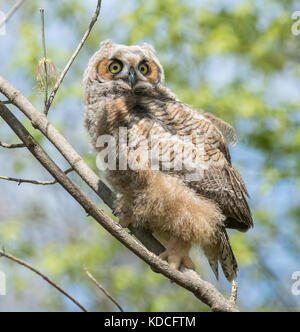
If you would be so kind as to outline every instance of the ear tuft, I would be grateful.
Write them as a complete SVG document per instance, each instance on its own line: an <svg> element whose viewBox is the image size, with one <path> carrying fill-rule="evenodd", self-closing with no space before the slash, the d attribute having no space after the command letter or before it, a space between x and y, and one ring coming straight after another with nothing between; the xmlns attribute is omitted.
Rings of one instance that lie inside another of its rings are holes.
<svg viewBox="0 0 300 332"><path fill-rule="evenodd" d="M102 41L100 44L100 48L107 47L111 47L115 44L114 43L111 39L109 39Z"/></svg>
<svg viewBox="0 0 300 332"><path fill-rule="evenodd" d="M142 43L140 46L140 47L149 52L153 54L154 54L156 53L154 47L151 45L147 43Z"/></svg>

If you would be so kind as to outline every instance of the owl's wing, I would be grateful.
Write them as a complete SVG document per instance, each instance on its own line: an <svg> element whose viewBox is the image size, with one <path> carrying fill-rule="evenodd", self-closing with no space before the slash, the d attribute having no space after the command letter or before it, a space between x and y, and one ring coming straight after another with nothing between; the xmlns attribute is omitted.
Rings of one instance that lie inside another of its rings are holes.
<svg viewBox="0 0 300 332"><path fill-rule="evenodd" d="M229 124L221 119L214 116L213 114L209 113L204 113L203 116L210 120L221 132L225 139L228 145L235 145L237 142L237 136L235 131L233 127Z"/></svg>
<svg viewBox="0 0 300 332"><path fill-rule="evenodd" d="M244 232L253 226L253 222L249 206L245 197L247 195L247 191L242 180L240 175L236 169L228 165L219 166L215 166L212 164L209 169L205 170L203 179L196 182L190 182L187 184L201 195L215 201L219 206L226 217L225 227L237 229Z"/></svg>
<svg viewBox="0 0 300 332"><path fill-rule="evenodd" d="M238 229L244 232L252 226L253 226L253 222L249 206L245 196L249 196L249 195L244 182L240 174L231 164L230 154L225 142L219 135L214 136L213 131L210 136L205 141L204 150L205 166L202 177L196 181L190 181L186 183L201 195L215 201L219 206L223 213L228 218L225 222L226 227Z"/></svg>
<svg viewBox="0 0 300 332"><path fill-rule="evenodd" d="M225 122L211 115L204 115L191 109L186 110L186 105L182 104L182 109L177 106L175 116L169 113L166 115L161 114L146 122L151 123L151 127L155 134L152 144L160 145L160 160L169 158L171 162L170 168L164 169L160 166L160 170L182 177L187 185L193 189L200 195L208 198L216 202L226 217L225 226L229 228L234 228L244 232L253 226L253 222L250 209L246 199L249 195L244 182L240 174L231 164L231 157L226 143L232 143L236 141L236 136L233 128ZM197 170L201 170L200 174L195 180L191 174L191 168L189 164L181 168L176 167L176 163L172 164L176 158L179 152L184 152L193 158L188 158L190 163L197 162L196 166ZM139 130L145 132L145 129L141 129L143 126L138 125ZM190 135L190 141L184 138Z"/></svg>

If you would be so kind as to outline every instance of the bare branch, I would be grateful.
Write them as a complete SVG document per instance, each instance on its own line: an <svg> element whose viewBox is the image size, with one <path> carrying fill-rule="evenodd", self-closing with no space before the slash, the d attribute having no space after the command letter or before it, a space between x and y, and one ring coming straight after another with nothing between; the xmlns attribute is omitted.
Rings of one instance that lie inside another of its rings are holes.
<svg viewBox="0 0 300 332"><path fill-rule="evenodd" d="M84 268L84 269L87 275L96 285L114 304L118 307L121 312L124 312L124 310L120 304L104 289L102 285L100 285L100 284L87 269L85 265Z"/></svg>
<svg viewBox="0 0 300 332"><path fill-rule="evenodd" d="M84 208L86 212L129 249L153 268L181 286L192 292L195 296L210 307L214 311L238 311L213 285L201 279L197 273L191 270L185 270L183 273L170 267L168 263L164 262L138 242L110 218L82 191L80 187L70 180L51 159L13 114L9 110L5 105L0 104L0 115L8 124L36 158L49 172L69 193ZM55 146L59 146L62 153L74 168L77 171L81 171L80 176L84 176L86 182L91 182L92 189L95 185L89 176L92 172L86 165L76 152L65 139L56 130L48 121L44 115L36 110L30 102L5 80L0 77L0 91L18 107L26 116L27 113L30 119L48 138L54 142ZM106 200L112 199L112 195L106 191ZM98 191L101 197L103 192ZM101 183L97 182L99 187Z"/></svg>
<svg viewBox="0 0 300 332"><path fill-rule="evenodd" d="M20 148L24 148L25 146L25 145L21 143L19 144L8 144L0 141L0 146L4 148L11 149Z"/></svg>
<svg viewBox="0 0 300 332"><path fill-rule="evenodd" d="M236 304L238 291L238 284L234 279L232 282L232 287L230 299L230 302L234 305Z"/></svg>
<svg viewBox="0 0 300 332"><path fill-rule="evenodd" d="M0 257L4 257L16 263L25 267L35 273L41 277L52 286L55 288L62 294L68 298L84 312L88 312L88 310L70 295L64 290L42 273L32 266L26 262L5 252L4 250L0 250Z"/></svg>
<svg viewBox="0 0 300 332"><path fill-rule="evenodd" d="M10 177L0 176L0 179L8 181L17 182L19 186L20 185L23 183L27 183L31 184L40 185L44 186L53 185L59 182L57 180L49 181L42 181L23 179ZM67 174L73 171L73 168L70 168L63 173Z"/></svg>
<svg viewBox="0 0 300 332"><path fill-rule="evenodd" d="M102 0L98 0L96 9L88 28L84 35L73 54L67 64L56 83L54 88L50 95L44 112L47 117L48 113L52 103L58 90L66 75L78 54L86 41L93 27L97 20L100 13L101 8Z"/></svg>
<svg viewBox="0 0 300 332"><path fill-rule="evenodd" d="M0 29L1 27L1 26L7 22L10 18L24 2L26 0L20 0L15 3L15 4L6 15L0 22Z"/></svg>

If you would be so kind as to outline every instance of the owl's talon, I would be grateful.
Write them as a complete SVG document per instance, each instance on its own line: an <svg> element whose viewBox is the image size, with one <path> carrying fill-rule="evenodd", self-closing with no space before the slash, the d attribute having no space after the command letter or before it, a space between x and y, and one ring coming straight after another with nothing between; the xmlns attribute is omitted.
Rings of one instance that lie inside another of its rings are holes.
<svg viewBox="0 0 300 332"><path fill-rule="evenodd" d="M195 270L195 267L192 261L189 256L184 253L181 254L177 252L176 253L168 250L159 255L159 259L160 258L165 261L167 261L172 268L182 271L184 268Z"/></svg>
<svg viewBox="0 0 300 332"><path fill-rule="evenodd" d="M183 259L182 264L182 269L185 268L193 270L195 270L195 266L193 262L189 256L185 256Z"/></svg>

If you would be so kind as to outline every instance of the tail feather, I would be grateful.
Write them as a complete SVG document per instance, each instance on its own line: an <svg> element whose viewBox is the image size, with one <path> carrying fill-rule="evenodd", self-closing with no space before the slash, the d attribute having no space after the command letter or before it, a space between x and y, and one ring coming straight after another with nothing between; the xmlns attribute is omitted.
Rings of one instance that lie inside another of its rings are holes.
<svg viewBox="0 0 300 332"><path fill-rule="evenodd" d="M217 280L219 280L219 272L218 259L210 258L208 258L208 263L209 261L210 266L212 269L214 273Z"/></svg>
<svg viewBox="0 0 300 332"><path fill-rule="evenodd" d="M217 280L219 280L219 272L218 274L219 266L219 261L222 268L225 276L230 282L236 279L238 271L238 267L237 262L232 249L229 238L226 231L225 227L218 227L218 244L208 246L203 248L206 256L211 267L215 275Z"/></svg>
<svg viewBox="0 0 300 332"><path fill-rule="evenodd" d="M224 273L228 281L232 281L236 279L238 271L238 265L231 246L230 241L225 228L221 226L220 231L220 252L219 259Z"/></svg>

